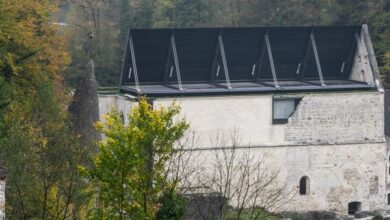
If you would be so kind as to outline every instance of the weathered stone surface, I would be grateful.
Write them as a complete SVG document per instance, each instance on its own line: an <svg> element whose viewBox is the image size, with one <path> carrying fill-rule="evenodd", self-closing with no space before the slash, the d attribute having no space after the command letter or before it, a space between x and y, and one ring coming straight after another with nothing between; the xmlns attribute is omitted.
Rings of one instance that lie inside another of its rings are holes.
<svg viewBox="0 0 390 220"><path fill-rule="evenodd" d="M280 213L282 217L289 218L293 217L298 219L301 220L345 220L352 219L347 216L341 216L336 214L336 213L324 211L312 211L310 212L302 212L294 213L288 212Z"/></svg>
<svg viewBox="0 0 390 220"><path fill-rule="evenodd" d="M71 114L73 123L73 129L76 134L80 137L81 144L84 146L89 146L97 142L96 140L100 139L100 135L94 127L94 123L99 120L99 109L97 93L97 85L94 70L94 64L92 60L88 64L86 73L81 79L74 94L72 102L68 109Z"/></svg>
<svg viewBox="0 0 390 220"><path fill-rule="evenodd" d="M189 195L185 195L186 201L186 215L181 219L186 220L211 219L218 219L221 214L222 207L226 206L226 201L227 199L222 197L217 194L191 194Z"/></svg>
<svg viewBox="0 0 390 220"><path fill-rule="evenodd" d="M386 208L386 191L388 159L387 145L384 139L383 106L383 94L373 91L360 91L358 92L296 93L277 95L284 97L302 97L301 102L287 124L272 124L272 94L232 96L157 98L153 102L155 107L168 105L175 100L182 108L182 116L186 118L191 125L191 131L195 131L197 142L191 145L197 150L190 164L196 167L204 167L202 174L206 174L214 160L213 155L217 147L231 147L230 138L233 133L239 137L238 147L246 147L239 150L249 152L257 158L267 155L264 163L269 170L279 171L278 183L285 184L297 194L292 199L285 202L277 211L305 212L312 211L327 211L347 215L349 202L361 202L361 211L371 211ZM107 110L112 106L123 110L132 108L136 101L115 95L100 95L101 109ZM307 176L310 181L310 193L306 195L298 195L299 181L302 176ZM218 145L213 141L217 137L224 139L224 146Z"/></svg>
<svg viewBox="0 0 390 220"><path fill-rule="evenodd" d="M351 93L343 93L313 94L304 96L297 109L286 128L286 141L292 142L296 144L329 144L358 143L383 142L384 138L383 128L384 124L383 101L383 94L372 92L361 93L353 92Z"/></svg>

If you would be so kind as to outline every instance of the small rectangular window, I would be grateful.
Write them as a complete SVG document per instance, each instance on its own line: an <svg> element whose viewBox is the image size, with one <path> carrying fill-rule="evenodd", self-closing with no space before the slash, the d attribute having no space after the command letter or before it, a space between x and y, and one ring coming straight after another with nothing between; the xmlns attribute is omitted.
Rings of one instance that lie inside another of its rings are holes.
<svg viewBox="0 0 390 220"><path fill-rule="evenodd" d="M387 204L390 205L390 193L388 193L387 196Z"/></svg>
<svg viewBox="0 0 390 220"><path fill-rule="evenodd" d="M294 112L301 99L299 98L274 98L273 101L273 124L283 124L288 123L289 118Z"/></svg>

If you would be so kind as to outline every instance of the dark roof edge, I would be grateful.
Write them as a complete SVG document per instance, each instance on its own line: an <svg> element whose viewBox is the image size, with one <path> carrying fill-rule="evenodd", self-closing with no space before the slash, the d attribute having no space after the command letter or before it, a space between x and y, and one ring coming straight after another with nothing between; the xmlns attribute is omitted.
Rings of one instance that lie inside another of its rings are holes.
<svg viewBox="0 0 390 220"><path fill-rule="evenodd" d="M361 24L359 25L322 25L316 26L312 25L296 26L244 26L236 27L228 26L208 27L185 27L177 28L173 27L161 28L131 28L130 27L129 32L131 32L131 30L193 30L200 30L221 29L246 29L267 28L273 28L277 29L280 28L328 28L332 27L337 28L358 28L363 26L366 24Z"/></svg>
<svg viewBox="0 0 390 220"><path fill-rule="evenodd" d="M129 94L138 97L144 95L148 97L174 97L203 96L238 95L271 94L271 93L278 94L286 93L313 92L324 92L357 91L369 91L376 92L377 88L372 86L364 85L358 87L356 86L348 86L342 85L344 86L333 86L330 88L317 87L303 88L288 88L280 89L272 88L265 90L231 90L225 89L227 90L211 91L203 91L200 88L198 92L183 91L172 92L144 93L140 93L133 89L130 89L125 87L121 87L120 90L121 93Z"/></svg>

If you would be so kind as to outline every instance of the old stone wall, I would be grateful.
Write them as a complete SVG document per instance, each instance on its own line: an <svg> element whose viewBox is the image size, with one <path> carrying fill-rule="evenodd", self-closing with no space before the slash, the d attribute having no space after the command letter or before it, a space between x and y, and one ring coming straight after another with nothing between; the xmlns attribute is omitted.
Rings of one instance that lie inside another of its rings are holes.
<svg viewBox="0 0 390 220"><path fill-rule="evenodd" d="M121 113L125 116L130 113L131 110L133 105L136 105L136 102L131 100L127 97L119 95L104 95L100 94L99 97L99 104L100 120L104 120L103 116L107 114L114 109ZM124 116L125 123L128 123L128 118Z"/></svg>
<svg viewBox="0 0 390 220"><path fill-rule="evenodd" d="M5 179L1 179L0 182L0 220L2 220L6 219L5 216L5 206L6 202L5 197L5 186L6 182Z"/></svg>
<svg viewBox="0 0 390 220"><path fill-rule="evenodd" d="M232 148L233 142L229 139L234 135L241 152L249 152L257 158L267 155L265 163L266 169L278 171L278 183L284 184L297 194L290 200L285 202L277 211L334 211L342 214L346 214L349 202L361 202L361 209L370 211L384 208L386 203L386 170L388 157L386 144L384 139L383 94L375 91L357 91L355 92L333 92L247 95L236 96L158 98L154 100L153 104L155 108L168 105L175 101L182 107L181 117L185 117L191 126L190 130L195 132L196 137L188 150L195 153L190 164L197 170L206 175L211 170L214 162L213 153L220 151L220 147ZM272 124L272 104L274 96L302 98L299 105L286 124ZM99 103L101 115L107 112L113 107L117 107L120 111L128 112L136 102L125 97L115 96L101 96ZM305 175L310 179L309 195L299 195L298 191L299 179ZM223 139L223 143L217 141Z"/></svg>
<svg viewBox="0 0 390 220"><path fill-rule="evenodd" d="M328 144L351 143L357 143L384 142L384 110L383 94L368 92L366 93L337 93L304 95L296 111L290 120L286 127L285 140L296 144Z"/></svg>
<svg viewBox="0 0 390 220"><path fill-rule="evenodd" d="M182 115L191 123L191 128L199 137L198 148L212 148L216 144L211 141L220 138L228 139L233 133L240 137L240 145L245 146L269 146L292 145L372 143L384 142L383 94L372 91L360 92L299 93L283 94L276 97L294 97L302 99L287 124L272 124L272 99L276 96L271 94L265 95L231 96L215 97L201 97L167 98L156 99L154 103L155 107L168 105L176 100L182 108ZM232 144L227 141L226 145Z"/></svg>
<svg viewBox="0 0 390 220"><path fill-rule="evenodd" d="M330 211L345 215L347 214L348 207L348 203L356 201L361 203L361 210L367 211L380 210L384 208L386 203L385 197L386 189L386 176L384 175L386 168L386 144L379 143L377 144L328 145L304 146L276 147L264 147L245 149L246 148L238 149L236 159L238 163L242 154L246 152L250 154L252 160L263 159L263 164L258 168L271 173L278 173L278 179L274 181L277 184L286 184L286 189L290 192L292 196L285 196L281 206L275 207L277 212L286 211L300 212L315 211ZM223 158L222 150L202 150L191 152L191 164L195 170L202 170L202 174L205 178L200 178L202 183L207 183L215 168L216 154L219 159ZM299 195L299 180L305 176L309 179L309 193L306 195ZM192 186L197 185L192 181ZM235 204L234 198L231 204Z"/></svg>

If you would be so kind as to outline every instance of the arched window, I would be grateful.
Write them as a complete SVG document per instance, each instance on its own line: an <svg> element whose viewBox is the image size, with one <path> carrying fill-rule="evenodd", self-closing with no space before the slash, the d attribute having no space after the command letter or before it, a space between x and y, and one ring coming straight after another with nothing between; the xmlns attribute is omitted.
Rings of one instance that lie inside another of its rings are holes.
<svg viewBox="0 0 390 220"><path fill-rule="evenodd" d="M299 191L300 195L308 195L309 193L309 178L306 176L305 176L301 178L299 184Z"/></svg>

